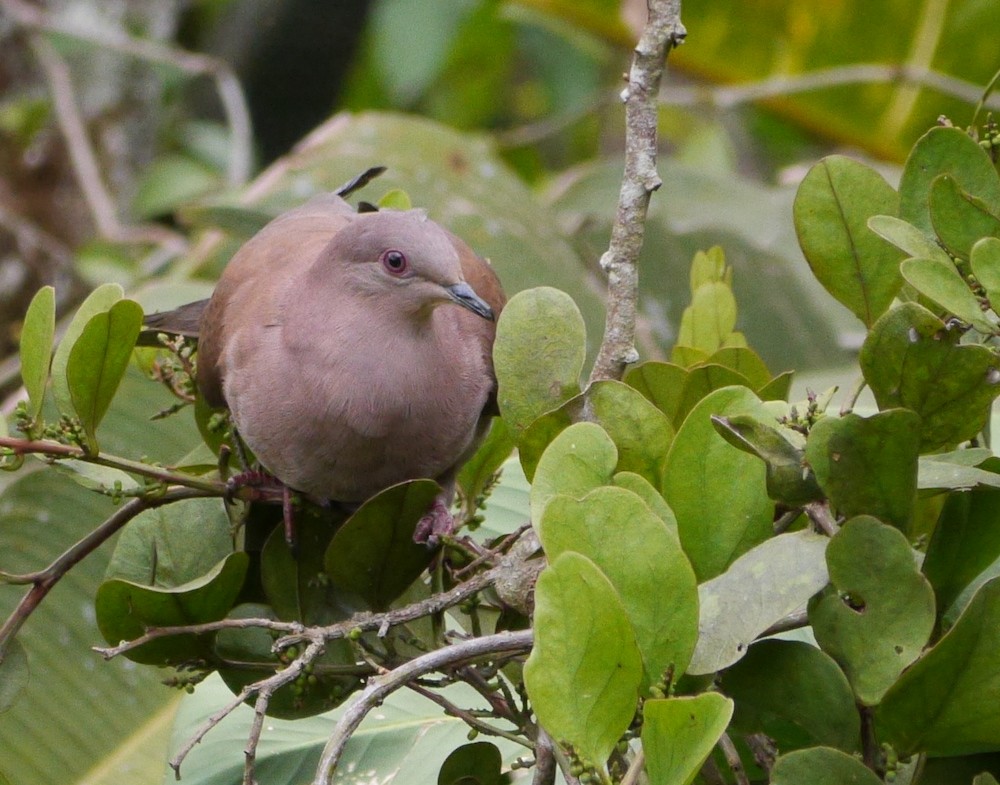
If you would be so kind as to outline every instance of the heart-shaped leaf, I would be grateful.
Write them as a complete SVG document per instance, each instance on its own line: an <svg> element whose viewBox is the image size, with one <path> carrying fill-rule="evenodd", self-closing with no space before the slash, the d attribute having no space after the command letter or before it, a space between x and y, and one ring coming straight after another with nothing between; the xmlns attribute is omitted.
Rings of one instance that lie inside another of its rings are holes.
<svg viewBox="0 0 1000 785"><path fill-rule="evenodd" d="M971 247L981 238L988 237L1000 238L1000 217L992 213L987 205L976 196L965 191L952 176L946 174L936 177L931 185L930 200L931 220L938 237L946 248L958 258L969 259Z"/></svg>
<svg viewBox="0 0 1000 785"><path fill-rule="evenodd" d="M807 749L798 750L778 758L771 772L770 785L802 785L806 783L813 785L881 785L882 780L878 777L859 760L841 751L827 747L815 747Z"/></svg>
<svg viewBox="0 0 1000 785"><path fill-rule="evenodd" d="M530 493L531 520L536 523L541 520L543 509L550 499L557 494L564 494L574 498L581 498L594 489L611 482L618 460L618 453L613 441L599 425L582 421L569 426L553 439L539 460Z"/></svg>
<svg viewBox="0 0 1000 785"><path fill-rule="evenodd" d="M958 331L948 330L942 321L917 303L906 303L884 315L872 329L861 350L860 361L862 371L881 409L906 408L921 415L920 433L921 451L935 450L973 438L985 426L993 400L1000 394L1000 359L985 346L961 344Z"/></svg>
<svg viewBox="0 0 1000 785"><path fill-rule="evenodd" d="M918 656L930 637L935 622L935 599L931 586L920 573L913 549L898 530L867 515L850 519L832 539L826 553L832 586L810 603L809 618L819 645L841 665L860 702L869 705L877 704L902 671Z"/></svg>
<svg viewBox="0 0 1000 785"><path fill-rule="evenodd" d="M865 419L853 413L840 418L827 416L813 426L806 445L806 459L831 504L845 517L868 514L895 525L904 532L908 530L916 492L917 462L920 440L920 416L906 409L892 409Z"/></svg>

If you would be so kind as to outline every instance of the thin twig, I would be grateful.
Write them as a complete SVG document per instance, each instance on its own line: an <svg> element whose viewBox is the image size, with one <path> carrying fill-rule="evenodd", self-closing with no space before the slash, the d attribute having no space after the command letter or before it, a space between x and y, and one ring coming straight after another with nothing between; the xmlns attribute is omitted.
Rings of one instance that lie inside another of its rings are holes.
<svg viewBox="0 0 1000 785"><path fill-rule="evenodd" d="M648 0L648 20L635 50L626 88L622 93L626 117L625 164L618 205L608 250L603 254L600 264L608 276L608 303L604 337L590 377L590 383L604 379L620 379L626 366L638 359L635 340L638 288L637 262L643 241L645 219L651 194L663 184L656 171L657 141L657 100L665 59L670 49L683 41L686 33L680 21L680 0Z"/></svg>
<svg viewBox="0 0 1000 785"><path fill-rule="evenodd" d="M535 761L532 785L554 785L557 768L557 763L553 748L553 744L549 736L543 732L539 732L535 746Z"/></svg>
<svg viewBox="0 0 1000 785"><path fill-rule="evenodd" d="M533 633L529 630L514 632L505 632L473 639L451 646L436 650L403 664L387 674L370 679L368 685L342 715L324 748L315 774L314 785L330 785L337 765L348 741L367 714L393 692L422 675L483 657L527 651L533 643Z"/></svg>
<svg viewBox="0 0 1000 785"><path fill-rule="evenodd" d="M641 747L636 753L624 777L621 782L621 785L637 785L639 778L643 772L645 763L644 751Z"/></svg>
<svg viewBox="0 0 1000 785"><path fill-rule="evenodd" d="M200 498L210 495L201 490L188 488L170 488L158 497L133 499L118 509L106 520L69 548L44 569L30 576L32 585L0 628L0 661L9 643L49 592L68 571L107 540L141 512L183 499Z"/></svg>
<svg viewBox="0 0 1000 785"><path fill-rule="evenodd" d="M800 629L809 625L807 610L799 610L787 615L773 624L761 633L759 637L765 637L788 631L795 629Z"/></svg>
<svg viewBox="0 0 1000 785"><path fill-rule="evenodd" d="M832 537L837 534L839 528L827 502L811 502L804 507L805 512L816 529Z"/></svg>
<svg viewBox="0 0 1000 785"><path fill-rule="evenodd" d="M749 779L745 771L742 761L734 744L728 733L724 732L720 738L717 745L722 752L733 775L735 782L739 785L750 785Z"/></svg>
<svg viewBox="0 0 1000 785"><path fill-rule="evenodd" d="M503 738L532 750L534 746L523 737L515 733L498 728L473 715L469 712L460 708L443 696L414 682L404 685L409 689L421 695L441 707L447 715L452 716L484 734Z"/></svg>
<svg viewBox="0 0 1000 785"><path fill-rule="evenodd" d="M299 622L283 622L265 618L235 619L225 619L199 624L148 629L143 635L113 647L97 647L93 649L107 659L122 655L151 641L164 637L183 634L204 634L226 629L241 629L255 627L277 631L286 634L276 645L285 646L298 641L320 639L327 641L344 638L355 633L377 630L406 623L460 604L492 584L501 572L499 567L478 575L446 592L435 594L421 601L383 613L361 612L344 621L322 627L305 627Z"/></svg>
<svg viewBox="0 0 1000 785"><path fill-rule="evenodd" d="M68 458L116 469L149 478L158 482L198 489L209 495L223 496L227 487L219 481L201 479L194 475L178 472L125 458L106 454L93 455L88 453L80 447L47 440L34 440L0 436L0 448L10 449L15 455L38 454L45 455L55 459Z"/></svg>

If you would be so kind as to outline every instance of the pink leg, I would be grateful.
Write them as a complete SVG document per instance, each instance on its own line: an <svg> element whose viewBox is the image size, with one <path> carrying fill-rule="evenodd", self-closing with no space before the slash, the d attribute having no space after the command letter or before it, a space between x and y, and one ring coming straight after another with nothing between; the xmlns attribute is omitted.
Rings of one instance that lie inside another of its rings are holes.
<svg viewBox="0 0 1000 785"><path fill-rule="evenodd" d="M455 527L454 519L442 498L436 498L428 512L423 516L416 526L413 537L415 542L433 547L438 544L442 536L451 534Z"/></svg>

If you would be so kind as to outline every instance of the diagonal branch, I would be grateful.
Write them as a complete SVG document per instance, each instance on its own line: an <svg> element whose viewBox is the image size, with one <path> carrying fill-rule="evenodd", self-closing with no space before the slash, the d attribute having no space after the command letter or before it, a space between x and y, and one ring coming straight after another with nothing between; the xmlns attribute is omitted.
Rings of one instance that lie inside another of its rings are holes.
<svg viewBox="0 0 1000 785"><path fill-rule="evenodd" d="M634 343L638 300L638 259L643 243L645 219L651 194L662 185L656 169L657 145L657 99L666 56L671 49L683 42L686 32L680 20L680 0L648 0L648 20L634 53L626 87L622 94L626 112L625 168L609 247L599 262L608 276L608 303L604 337L589 382L607 379L620 379L626 366L639 358Z"/></svg>

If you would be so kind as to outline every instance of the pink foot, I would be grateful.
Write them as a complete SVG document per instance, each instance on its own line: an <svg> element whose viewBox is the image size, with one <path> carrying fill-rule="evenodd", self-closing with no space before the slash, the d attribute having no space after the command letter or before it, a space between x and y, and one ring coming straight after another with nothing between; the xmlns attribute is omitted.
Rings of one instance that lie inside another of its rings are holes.
<svg viewBox="0 0 1000 785"><path fill-rule="evenodd" d="M429 547L434 547L439 543L441 536L452 534L455 528L455 521L448 508L441 498L436 498L430 509L419 521L414 531L413 539L416 543L425 544Z"/></svg>

